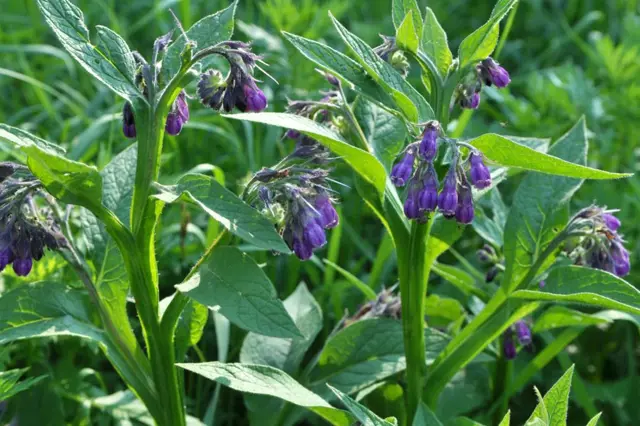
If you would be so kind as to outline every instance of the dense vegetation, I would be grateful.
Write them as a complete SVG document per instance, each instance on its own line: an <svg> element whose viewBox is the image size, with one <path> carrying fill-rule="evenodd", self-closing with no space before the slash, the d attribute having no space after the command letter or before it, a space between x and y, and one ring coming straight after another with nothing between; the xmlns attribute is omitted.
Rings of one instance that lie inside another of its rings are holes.
<svg viewBox="0 0 640 426"><path fill-rule="evenodd" d="M640 407L633 399L640 391L640 224L640 183L638 179L640 118L640 6L637 1L447 1L241 0L236 7L228 1L11 0L3 2L0 27L0 222L0 424L31 425L185 424L227 425L360 424L371 425L506 425L551 425L640 424ZM97 50L86 50L77 14L71 3L81 9ZM220 15L189 31L197 21L218 11ZM448 206L444 194L457 197Z"/></svg>

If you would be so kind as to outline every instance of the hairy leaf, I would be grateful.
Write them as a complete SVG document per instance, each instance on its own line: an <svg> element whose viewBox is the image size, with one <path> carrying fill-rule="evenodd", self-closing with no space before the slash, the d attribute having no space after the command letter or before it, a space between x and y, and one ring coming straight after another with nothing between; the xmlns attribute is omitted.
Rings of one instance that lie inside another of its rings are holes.
<svg viewBox="0 0 640 426"><path fill-rule="evenodd" d="M449 48L446 32L444 31L431 8L426 8L425 23L421 39L420 47L420 51L426 55L432 62L442 78L446 77L453 60L453 56Z"/></svg>

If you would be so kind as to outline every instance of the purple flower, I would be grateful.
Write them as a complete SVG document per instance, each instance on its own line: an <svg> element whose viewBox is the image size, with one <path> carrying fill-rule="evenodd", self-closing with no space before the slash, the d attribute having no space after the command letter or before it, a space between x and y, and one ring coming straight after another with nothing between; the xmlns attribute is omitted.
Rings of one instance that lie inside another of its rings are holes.
<svg viewBox="0 0 640 426"><path fill-rule="evenodd" d="M458 204L457 181L455 169L456 165L453 163L447 174L444 181L443 187L438 197L438 207L442 214L447 218L452 217L456 214Z"/></svg>
<svg viewBox="0 0 640 426"><path fill-rule="evenodd" d="M415 158L413 152L407 151L404 157L393 168L391 172L390 178L394 185L398 187L403 187L408 181L410 179L413 172L413 166Z"/></svg>
<svg viewBox="0 0 640 426"><path fill-rule="evenodd" d="M545 280L541 280L538 284L540 289L543 289L544 288L546 284Z"/></svg>
<svg viewBox="0 0 640 426"><path fill-rule="evenodd" d="M458 204L455 213L456 221L463 224L468 224L472 222L474 217L474 206L473 201L472 192L470 187L466 185L461 185L458 200Z"/></svg>
<svg viewBox="0 0 640 426"><path fill-rule="evenodd" d="M515 359L517 355L517 351L513 337L513 333L510 328L505 331L503 338L503 353L506 359L511 360Z"/></svg>
<svg viewBox="0 0 640 426"><path fill-rule="evenodd" d="M619 229L621 223L619 219L613 215L609 213L605 213L601 216L605 224L610 231L615 232Z"/></svg>
<svg viewBox="0 0 640 426"><path fill-rule="evenodd" d="M627 275L630 271L630 262L629 253L619 240L613 240L611 247L611 258L613 262L614 272L616 275L622 277Z"/></svg>
<svg viewBox="0 0 640 426"><path fill-rule="evenodd" d="M489 86L494 85L499 88L503 88L507 86L510 82L510 77L508 72L495 61L491 58L486 58L488 59L483 60L479 66L481 75L486 85Z"/></svg>
<svg viewBox="0 0 640 426"><path fill-rule="evenodd" d="M514 325L515 331L517 338L521 345L525 346L531 344L532 340L531 330L530 329L526 322L522 320L518 320Z"/></svg>
<svg viewBox="0 0 640 426"><path fill-rule="evenodd" d="M325 245L327 241L325 233L322 227L318 223L317 218L310 218L304 226L303 236L305 241L312 249L319 248Z"/></svg>
<svg viewBox="0 0 640 426"><path fill-rule="evenodd" d="M4 270L4 268L8 265L13 262L14 258L13 252L10 247L6 246L4 249L0 250L0 271Z"/></svg>
<svg viewBox="0 0 640 426"><path fill-rule="evenodd" d="M190 116L188 104L186 98L186 93L183 91L181 91L176 100L175 103L178 114L184 123L185 123L189 120Z"/></svg>
<svg viewBox="0 0 640 426"><path fill-rule="evenodd" d="M476 109L479 107L480 101L480 96L479 92L474 92L474 93L467 97L462 97L460 100L460 104L461 108L468 109Z"/></svg>
<svg viewBox="0 0 640 426"><path fill-rule="evenodd" d="M292 248L297 257L302 260L307 260L312 257L313 252L313 248L300 238L294 238Z"/></svg>
<svg viewBox="0 0 640 426"><path fill-rule="evenodd" d="M173 104L170 112L168 113L165 128L166 132L170 135L175 136L181 132L183 126L188 120L190 115L185 93L183 90L177 97Z"/></svg>
<svg viewBox="0 0 640 426"><path fill-rule="evenodd" d="M183 125L183 121L178 112L170 112L167 116L166 124L165 125L165 129L168 134L173 136L178 135L181 131Z"/></svg>
<svg viewBox="0 0 640 426"><path fill-rule="evenodd" d="M13 262L13 269L17 276L27 276L30 272L32 268L32 260L30 256L25 258L16 258Z"/></svg>
<svg viewBox="0 0 640 426"><path fill-rule="evenodd" d="M437 153L437 143L438 131L439 127L437 122L432 121L427 124L423 133L423 136L419 146L419 152L422 158L427 161L432 161L435 157Z"/></svg>
<svg viewBox="0 0 640 426"><path fill-rule="evenodd" d="M433 212L437 208L438 198L438 180L436 172L432 164L429 164L429 167L425 176L423 179L423 186L420 190L418 196L418 201L419 207L422 212Z"/></svg>
<svg viewBox="0 0 640 426"><path fill-rule="evenodd" d="M299 131L293 129L289 129L285 134L285 137L292 139L296 139L300 137L300 135L301 135Z"/></svg>
<svg viewBox="0 0 640 426"><path fill-rule="evenodd" d="M407 197L404 204L404 213L408 219L419 219L422 215L419 206L419 197L420 189L418 184L412 183L409 189Z"/></svg>
<svg viewBox="0 0 640 426"><path fill-rule="evenodd" d="M244 99L244 103L247 111L256 112L260 112L264 110L267 106L267 100L265 95L263 91L258 88L253 80L249 79L247 83L245 83L243 87Z"/></svg>
<svg viewBox="0 0 640 426"><path fill-rule="evenodd" d="M317 196L315 200L315 207L319 214L319 221L322 227L326 229L333 228L338 225L339 221L339 217L336 210L333 205L329 196L326 192L324 192Z"/></svg>
<svg viewBox="0 0 640 426"><path fill-rule="evenodd" d="M483 189L489 187L491 184L491 176L490 172L484 163L482 158L482 154L473 150L470 155L470 178L472 185L478 189Z"/></svg>
<svg viewBox="0 0 640 426"><path fill-rule="evenodd" d="M123 132L126 138L136 138L136 131L134 113L131 103L125 102L123 109Z"/></svg>

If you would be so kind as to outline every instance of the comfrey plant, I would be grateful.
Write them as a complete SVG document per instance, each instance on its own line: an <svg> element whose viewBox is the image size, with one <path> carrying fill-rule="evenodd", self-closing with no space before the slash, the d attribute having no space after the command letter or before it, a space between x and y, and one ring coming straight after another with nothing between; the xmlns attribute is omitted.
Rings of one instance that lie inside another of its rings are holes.
<svg viewBox="0 0 640 426"><path fill-rule="evenodd" d="M92 44L80 10L68 0L37 0L40 10L65 49L90 73L124 99L122 134L136 141L102 170L67 158L61 148L19 128L0 124L0 139L13 145L27 164L0 166L1 261L24 277L47 248L59 251L76 270L79 286L34 281L0 297L0 343L41 336L70 335L95 341L134 395L142 401L157 425L187 425L183 369L243 392L252 424L287 425L317 421L310 411L332 425L372 424L393 425L398 421L380 418L350 396L367 394L385 381L399 383L405 402L398 416L404 424L433 425L444 388L467 366L493 367L492 392L482 391L496 424L503 418L510 397L578 335L575 312L558 303L585 304L639 315L640 293L621 278L629 271L629 257L613 211L592 207L569 216L569 201L584 179L613 179L627 176L586 167L586 126L583 119L556 142L488 134L463 140L450 136L451 119L461 108L478 108L482 86L507 87L511 76L491 57L499 39L499 24L517 0L499 0L486 24L464 39L454 60L444 32L430 8L423 14L414 0L393 0L392 14L396 35L383 37L383 45L373 49L332 17L335 28L350 52L350 57L322 43L285 33L296 49L324 71L332 88L318 101L293 101L285 113L264 113L268 99L259 87L260 59L247 44L231 40L236 3L184 30L180 25L155 41L150 61L131 49L117 33L99 26L96 44ZM339 224L330 166L341 160L353 170L355 188L389 234L396 251L399 297L387 289L378 294L358 283L368 302L331 332L318 353L305 356L323 326L321 309L303 283L282 303L257 261L237 247L220 245L235 236L254 249L294 254L306 261L327 242L327 231ZM189 103L196 98L207 108L228 113L225 117L280 126L295 143L293 151L277 165L256 172L239 198L208 175L189 173L172 182L158 183L164 134L178 136L190 119ZM456 282L474 304L453 326L436 328L427 309L439 304L427 287L430 271L449 278L458 269L435 261L461 237L466 224L478 228L479 198L492 197L496 235L481 256L492 266L484 286ZM166 203L190 203L225 228L170 296L160 300L155 231ZM188 347L199 341L209 309L247 332L238 363L214 362L182 363ZM560 326L569 330L535 356L532 366L516 372L512 360L522 346L535 350L535 339ZM507 213L496 187L510 173L526 171ZM556 424L556 410L547 413L544 398L530 419L537 424ZM129 292L133 297L142 333L136 334L125 309ZM410 85L411 68L421 73L422 87ZM221 58L225 69L211 68L210 56ZM77 216L81 226L75 228L68 218ZM50 298L52 292L64 293L64 298Z"/></svg>

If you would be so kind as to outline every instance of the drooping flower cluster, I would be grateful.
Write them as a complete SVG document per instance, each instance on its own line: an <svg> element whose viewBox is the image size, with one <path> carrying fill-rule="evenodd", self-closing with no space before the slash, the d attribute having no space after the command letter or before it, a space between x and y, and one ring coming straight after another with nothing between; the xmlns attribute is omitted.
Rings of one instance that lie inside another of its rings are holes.
<svg viewBox="0 0 640 426"><path fill-rule="evenodd" d="M532 333L527 323L523 320L518 320L503 333L503 353L506 359L511 360L516 358L517 352L516 341L523 347L531 348L532 342Z"/></svg>
<svg viewBox="0 0 640 426"><path fill-rule="evenodd" d="M402 310L401 307L401 300L398 294L394 294L395 286L383 290L377 295L376 299L368 302L362 305L355 314L345 320L343 326L346 327L356 322L372 318L385 318L400 319Z"/></svg>
<svg viewBox="0 0 640 426"><path fill-rule="evenodd" d="M491 183L491 175L484 163L480 152L474 149L469 155L467 161L462 162L457 144L452 144L454 155L449 169L443 180L442 189L438 192L439 184L438 177L433 162L437 155L440 125L435 121L431 121L426 124L420 141L410 144L405 150L400 160L392 169L390 179L398 187L408 186L407 196L404 206L405 215L411 220L425 221L428 214L438 210L447 218L454 218L460 223L465 224L472 223L474 216L474 207L471 186L481 189L487 188ZM469 168L469 178L465 171L465 167L468 162Z"/></svg>
<svg viewBox="0 0 640 426"><path fill-rule="evenodd" d="M235 41L220 43L222 48L219 54L226 58L230 67L228 75L224 78L218 70L209 70L201 74L197 89L199 98L204 105L216 110L222 109L226 112L231 112L234 107L243 112L259 112L267 108L267 100L263 91L259 89L253 76L253 71L260 57L254 54L248 44Z"/></svg>
<svg viewBox="0 0 640 426"><path fill-rule="evenodd" d="M33 200L33 195L41 188L41 183L30 174L24 167L14 163L0 163L0 272L11 263L14 271L19 276L26 276L32 271L33 262L41 259L46 248L56 250L66 246L67 241L50 215L42 216L43 210L37 208Z"/></svg>
<svg viewBox="0 0 640 426"><path fill-rule="evenodd" d="M374 52L382 59L390 64L404 77L408 75L410 64L404 53L397 45L395 37L380 35L383 41L382 44L374 48Z"/></svg>
<svg viewBox="0 0 640 426"><path fill-rule="evenodd" d="M618 232L621 225L620 221L613 213L615 212L596 206L590 206L580 211L568 224L569 231L579 234L564 247L569 258L577 265L585 265L610 272L621 277L626 276L630 270L630 258L628 250L624 246L624 240L622 235Z"/></svg>
<svg viewBox="0 0 640 426"><path fill-rule="evenodd" d="M480 94L483 84L487 86L494 86L498 88L504 88L511 82L509 73L494 60L490 56L477 64L473 71L464 78L462 83L458 86L456 99L461 107L467 109L477 109L480 103Z"/></svg>

